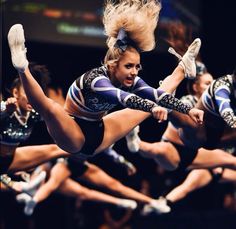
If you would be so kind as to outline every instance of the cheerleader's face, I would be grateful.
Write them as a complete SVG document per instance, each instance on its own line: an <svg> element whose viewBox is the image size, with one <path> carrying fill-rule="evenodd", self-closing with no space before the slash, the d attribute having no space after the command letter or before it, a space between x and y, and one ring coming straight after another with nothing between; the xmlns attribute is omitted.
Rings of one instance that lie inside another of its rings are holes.
<svg viewBox="0 0 236 229"><path fill-rule="evenodd" d="M213 79L212 75L208 73L204 73L203 75L199 76L199 78L197 82L193 85L193 89L195 92L195 94L199 99L200 97L205 90L206 90L213 80Z"/></svg>
<svg viewBox="0 0 236 229"><path fill-rule="evenodd" d="M116 67L115 67L112 76L113 74L113 81L119 82L119 84L125 87L131 87L134 83L135 78L138 74L139 70L141 70L140 58L140 54L134 49L127 49L122 55L117 63Z"/></svg>

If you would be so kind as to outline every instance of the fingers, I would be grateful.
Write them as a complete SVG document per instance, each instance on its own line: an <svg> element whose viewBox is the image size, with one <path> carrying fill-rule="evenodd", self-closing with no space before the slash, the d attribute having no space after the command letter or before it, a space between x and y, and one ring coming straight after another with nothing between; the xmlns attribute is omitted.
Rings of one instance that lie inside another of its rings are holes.
<svg viewBox="0 0 236 229"><path fill-rule="evenodd" d="M159 123L163 122L167 120L167 113L163 112L161 113L160 113L157 119L160 119L158 121Z"/></svg>
<svg viewBox="0 0 236 229"><path fill-rule="evenodd" d="M167 109L157 106L159 107L155 107L152 112L154 118L155 118L156 120L157 118L159 123L165 121L166 119L167 121L168 113Z"/></svg>
<svg viewBox="0 0 236 229"><path fill-rule="evenodd" d="M7 99L6 104L6 110L9 112L14 112L12 111L16 110L17 104L17 99L13 97L11 97Z"/></svg>
<svg viewBox="0 0 236 229"><path fill-rule="evenodd" d="M15 104L17 103L17 99L13 97L11 97L7 99L6 104L6 105Z"/></svg>
<svg viewBox="0 0 236 229"><path fill-rule="evenodd" d="M203 123L203 119L204 113L202 110L197 110L196 116L196 120L198 124L202 124Z"/></svg>
<svg viewBox="0 0 236 229"><path fill-rule="evenodd" d="M204 112L201 110L194 108L192 109L191 109L189 114L192 119L198 124L202 124L203 122Z"/></svg>
<svg viewBox="0 0 236 229"><path fill-rule="evenodd" d="M196 121L198 124L202 124L203 122L199 116L198 118L197 116Z"/></svg>
<svg viewBox="0 0 236 229"><path fill-rule="evenodd" d="M199 119L200 122L203 123L204 113L202 110L200 110Z"/></svg>

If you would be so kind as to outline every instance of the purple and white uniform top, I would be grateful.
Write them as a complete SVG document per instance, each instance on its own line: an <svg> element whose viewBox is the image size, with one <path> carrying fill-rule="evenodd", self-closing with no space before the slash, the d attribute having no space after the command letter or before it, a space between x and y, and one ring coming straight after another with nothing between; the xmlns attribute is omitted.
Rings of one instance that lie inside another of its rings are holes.
<svg viewBox="0 0 236 229"><path fill-rule="evenodd" d="M104 66L100 66L102 67L92 69L76 79L69 89L67 98L72 101L75 106L85 114L105 115L105 114L119 104L126 108L136 109L148 112L151 112L154 107L158 104L159 105L167 108L176 110L183 113L187 114L192 107L183 103L172 95L158 89L151 87L147 84L138 76L135 78L134 83L132 87L126 88L122 87L118 88L113 85L108 76L107 68ZM79 118L89 119L83 116Z"/></svg>

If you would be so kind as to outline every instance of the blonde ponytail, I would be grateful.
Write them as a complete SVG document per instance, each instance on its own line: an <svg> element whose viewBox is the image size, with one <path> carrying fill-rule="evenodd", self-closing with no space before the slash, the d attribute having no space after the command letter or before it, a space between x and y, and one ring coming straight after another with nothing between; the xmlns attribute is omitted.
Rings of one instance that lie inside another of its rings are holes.
<svg viewBox="0 0 236 229"><path fill-rule="evenodd" d="M103 21L105 30L105 34L108 36L107 41L108 48L112 50L114 47L119 30L122 28L126 31L129 37L136 45L141 51L149 51L155 48L155 39L154 32L156 28L158 22L161 5L159 1L155 0L121 0L116 4L111 0L106 0Z"/></svg>

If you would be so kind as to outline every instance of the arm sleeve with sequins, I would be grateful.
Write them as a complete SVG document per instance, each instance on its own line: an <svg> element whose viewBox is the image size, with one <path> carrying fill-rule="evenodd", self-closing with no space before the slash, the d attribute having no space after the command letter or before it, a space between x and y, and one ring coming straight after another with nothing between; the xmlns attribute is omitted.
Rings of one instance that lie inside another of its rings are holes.
<svg viewBox="0 0 236 229"><path fill-rule="evenodd" d="M226 85L221 85L215 88L214 89L215 101L217 105L219 114L224 120L227 124L229 126L233 128L234 125L235 127L236 121L236 115L235 115L230 103L230 88Z"/></svg>
<svg viewBox="0 0 236 229"><path fill-rule="evenodd" d="M176 98L171 94L165 92L159 89L154 89L156 88L151 87L144 81L139 77L136 77L135 82L133 88L133 92L143 98L146 98L155 102L159 105L169 109L172 109L177 111L181 113L188 114L188 113L192 107L188 104L183 103L183 102Z"/></svg>

